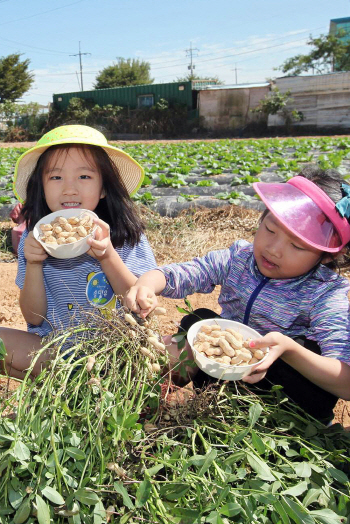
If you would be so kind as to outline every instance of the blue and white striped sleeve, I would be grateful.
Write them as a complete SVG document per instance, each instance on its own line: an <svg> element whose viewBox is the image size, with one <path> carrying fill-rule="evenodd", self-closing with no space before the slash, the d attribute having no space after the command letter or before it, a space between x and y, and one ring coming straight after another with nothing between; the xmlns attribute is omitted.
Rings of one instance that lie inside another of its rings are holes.
<svg viewBox="0 0 350 524"><path fill-rule="evenodd" d="M29 231L25 230L22 235L19 243L18 250L18 266L17 273L15 281L16 285L21 289L23 288L24 284L26 269L26 260L24 254L24 242L27 236L28 236L28 232Z"/></svg>
<svg viewBox="0 0 350 524"><path fill-rule="evenodd" d="M125 243L121 248L117 248L117 251L123 261L131 272L137 277L138 277L145 272L156 268L157 265L155 259L153 252L145 235L142 235L140 242L136 245L132 247L129 244Z"/></svg>

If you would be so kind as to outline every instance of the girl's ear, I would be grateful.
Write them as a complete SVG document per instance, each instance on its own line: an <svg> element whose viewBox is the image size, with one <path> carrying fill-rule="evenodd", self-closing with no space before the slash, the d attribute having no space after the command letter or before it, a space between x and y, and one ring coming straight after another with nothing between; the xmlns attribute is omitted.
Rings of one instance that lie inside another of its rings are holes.
<svg viewBox="0 0 350 524"><path fill-rule="evenodd" d="M101 191L100 199L104 198L106 195L105 189L103 187Z"/></svg>

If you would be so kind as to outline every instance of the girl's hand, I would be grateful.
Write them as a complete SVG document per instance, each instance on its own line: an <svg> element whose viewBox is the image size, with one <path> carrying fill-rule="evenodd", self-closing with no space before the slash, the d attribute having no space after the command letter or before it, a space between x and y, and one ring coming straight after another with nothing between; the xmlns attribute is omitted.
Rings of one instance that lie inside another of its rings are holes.
<svg viewBox="0 0 350 524"><path fill-rule="evenodd" d="M256 364L250 375L246 376L242 380L248 383L253 384L264 378L271 364L275 361L286 351L290 348L294 341L288 337L278 332L270 332L261 339L250 341L250 347L256 349L270 347L268 355L262 364Z"/></svg>
<svg viewBox="0 0 350 524"><path fill-rule="evenodd" d="M48 256L47 252L46 252L41 244L35 239L32 230L28 235L24 242L24 255L27 261L27 263L32 264L42 263Z"/></svg>
<svg viewBox="0 0 350 524"><path fill-rule="evenodd" d="M124 305L134 312L138 314L141 318L145 318L150 312L154 310L158 303L157 297L151 289L146 286L141 285L133 285L127 292L124 297Z"/></svg>
<svg viewBox="0 0 350 524"><path fill-rule="evenodd" d="M94 222L97 226L95 233L95 237L88 237L87 242L91 247L87 253L89 255L99 260L108 257L110 253L114 252L110 237L110 228L108 224L100 219L94 218Z"/></svg>

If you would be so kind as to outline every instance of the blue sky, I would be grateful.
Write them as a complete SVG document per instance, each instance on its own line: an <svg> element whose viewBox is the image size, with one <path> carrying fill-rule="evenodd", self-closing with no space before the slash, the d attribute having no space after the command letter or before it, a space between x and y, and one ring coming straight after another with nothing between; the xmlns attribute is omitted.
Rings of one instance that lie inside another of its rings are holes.
<svg viewBox="0 0 350 524"><path fill-rule="evenodd" d="M187 74L190 61L188 50L192 47L195 70L200 76L217 76L226 84L239 83L261 82L270 77L283 76L281 71L274 71L285 59L300 53L308 52L309 48L306 44L310 34L317 36L328 32L330 19L350 16L350 0L247 0L176 0L50 0L0 0L0 58L17 51L30 60L30 67L35 77L35 84L23 98L24 102L34 101L45 105L51 101L53 93L78 91L79 56L70 56L78 53L81 41L81 51L90 54L82 56L84 90L91 89L99 71L111 64L119 57L128 58L137 58L149 61L151 65L151 75L156 83L170 82Z"/></svg>

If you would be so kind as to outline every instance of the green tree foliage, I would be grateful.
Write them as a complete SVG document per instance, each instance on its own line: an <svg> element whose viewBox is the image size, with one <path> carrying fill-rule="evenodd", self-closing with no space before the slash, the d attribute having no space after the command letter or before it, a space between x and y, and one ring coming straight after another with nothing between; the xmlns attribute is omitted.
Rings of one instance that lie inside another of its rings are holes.
<svg viewBox="0 0 350 524"><path fill-rule="evenodd" d="M153 83L153 79L150 76L150 63L136 59L129 59L119 58L117 62L112 65L105 68L100 72L96 78L96 82L94 86L95 89L111 88L115 87L148 84Z"/></svg>
<svg viewBox="0 0 350 524"><path fill-rule="evenodd" d="M303 115L300 111L289 109L291 108L286 106L289 102L289 106L293 102L293 98L290 97L291 93L290 91L284 92L286 93L281 93L277 87L273 86L270 93L269 93L260 101L258 106L251 111L254 113L258 113L267 115L274 115L280 113L284 120L287 127L291 125L293 121L295 122L303 120Z"/></svg>
<svg viewBox="0 0 350 524"><path fill-rule="evenodd" d="M182 77L178 77L176 80L177 82L196 81L205 81L209 80L214 84L219 85L223 85L223 82L217 77L212 77L206 76L202 77L195 74L188 73L188 75Z"/></svg>
<svg viewBox="0 0 350 524"><path fill-rule="evenodd" d="M304 72L312 72L318 74L326 73L334 71L350 71L350 41L345 41L341 39L345 34L343 30L334 35L330 34L326 35L321 35L316 38L310 37L308 43L312 48L311 53L304 55L297 55L286 60L278 69L291 75L298 75Z"/></svg>
<svg viewBox="0 0 350 524"><path fill-rule="evenodd" d="M20 60L21 54L16 53L0 58L0 103L8 101L13 102L27 92L33 83L34 81L33 75L27 70L30 62L28 59L22 61Z"/></svg>

